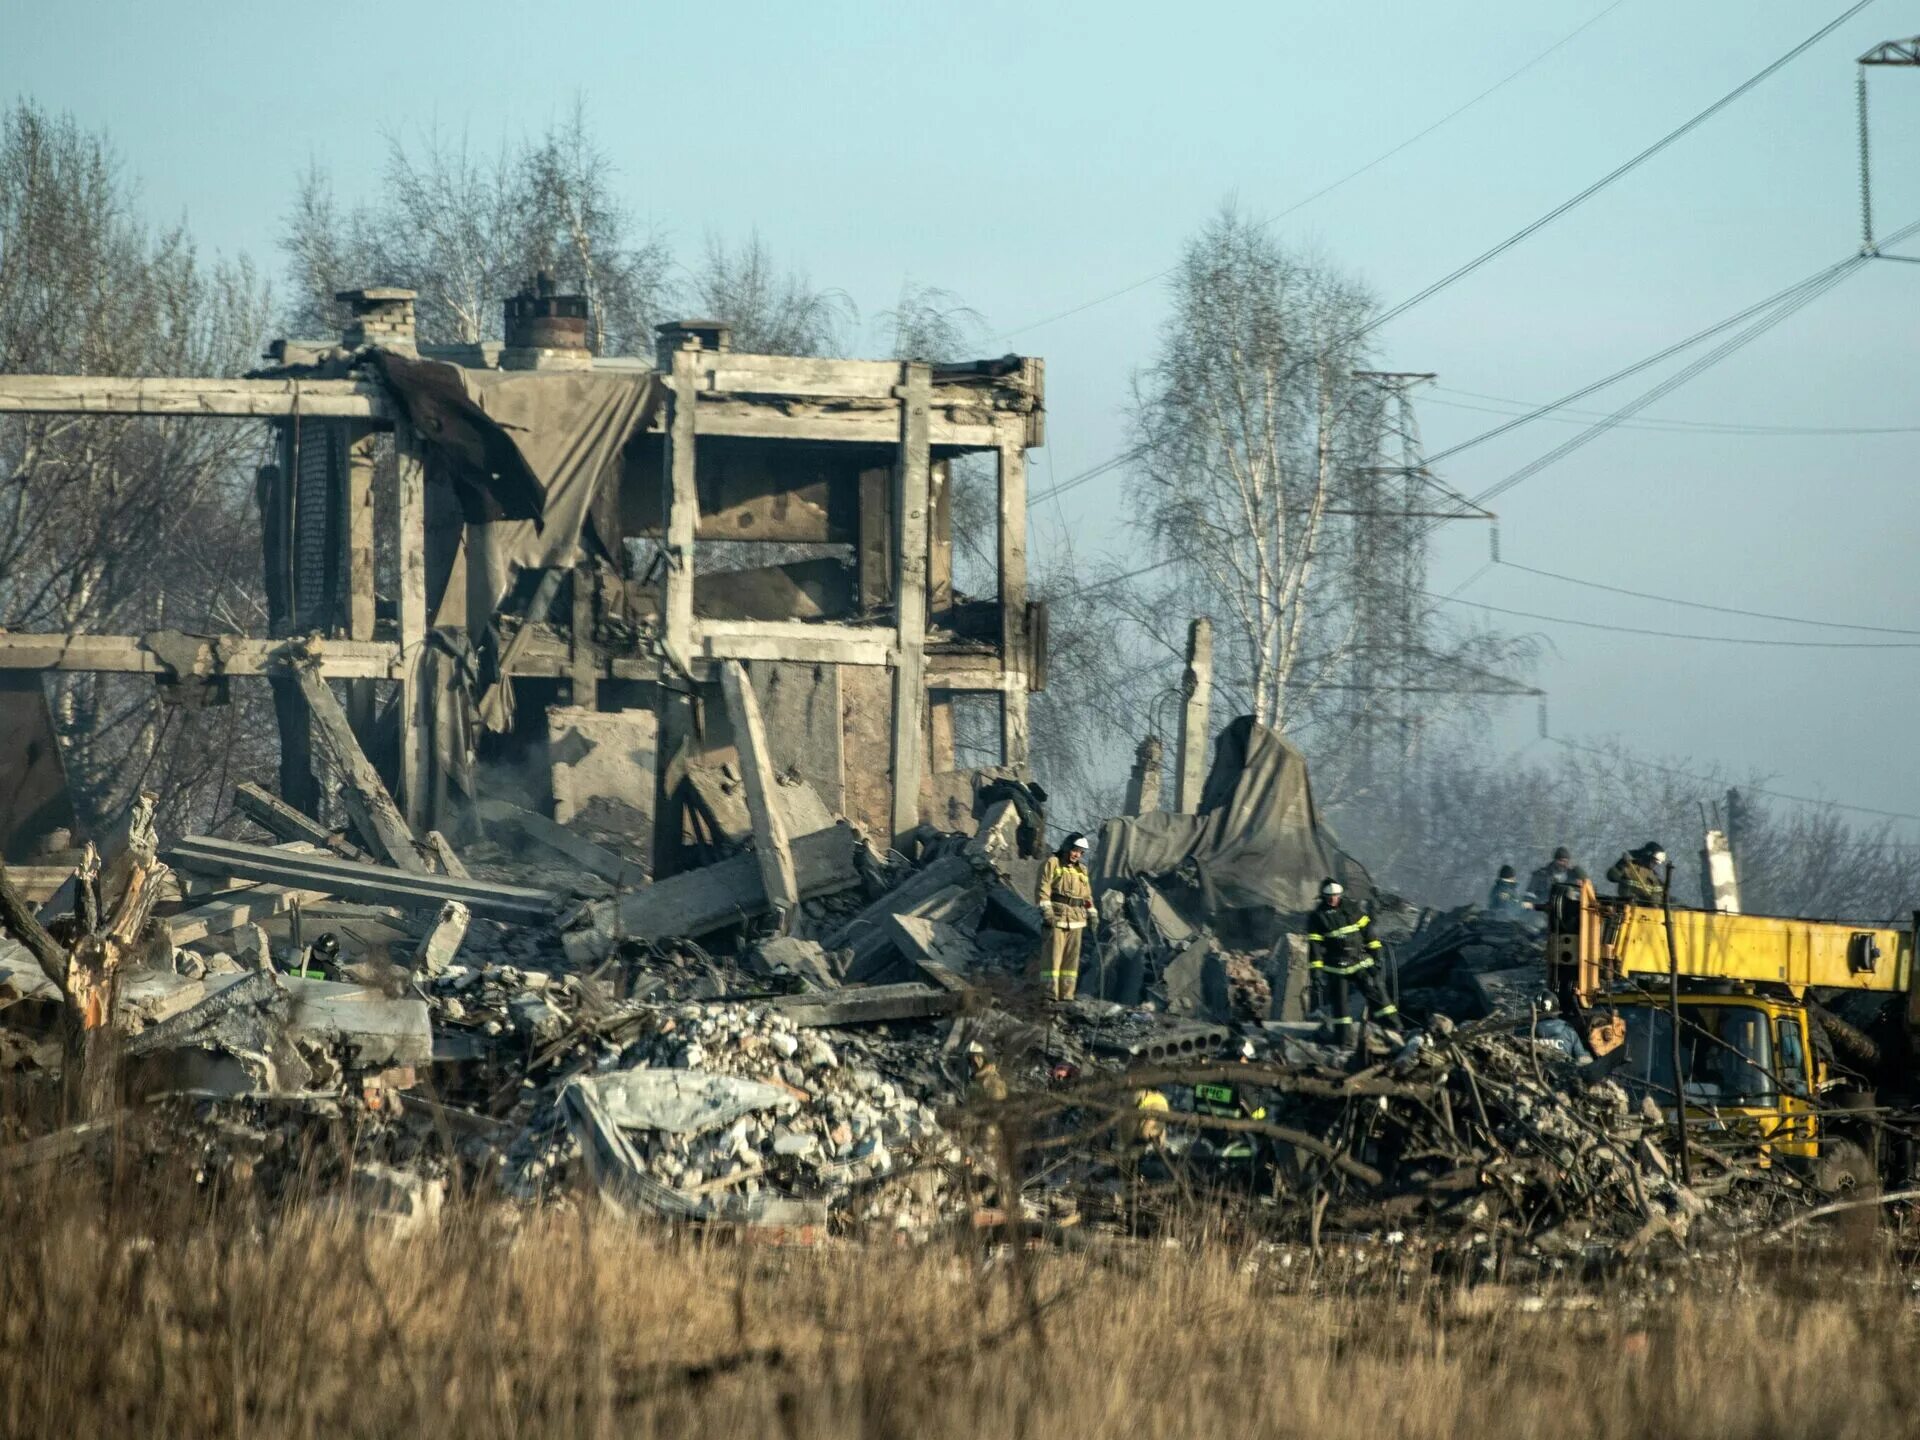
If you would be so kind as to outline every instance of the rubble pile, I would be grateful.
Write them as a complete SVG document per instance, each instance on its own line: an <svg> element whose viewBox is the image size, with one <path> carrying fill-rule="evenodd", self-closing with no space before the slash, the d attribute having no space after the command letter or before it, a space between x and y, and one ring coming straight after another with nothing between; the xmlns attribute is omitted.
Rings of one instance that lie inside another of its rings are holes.
<svg viewBox="0 0 1920 1440"><path fill-rule="evenodd" d="M936 1120L935 1107L912 1092L915 1086L884 1074L885 1048L850 1035L839 1046L763 1007L676 1005L647 1013L642 1032L604 1066L551 1085L534 1107L524 1141L510 1158L509 1191L535 1200L607 1165L592 1158L598 1138L672 1195L677 1210L688 1215L720 1216L769 1195L820 1202L837 1201L922 1160L950 1163L961 1158ZM618 1130L619 1136L594 1134L596 1128Z"/></svg>
<svg viewBox="0 0 1920 1440"><path fill-rule="evenodd" d="M1437 1246L1518 1248L1543 1261L1617 1259L1738 1213L1741 1194L1778 1195L1783 1182L1721 1161L1693 1188L1677 1182L1660 1109L1591 1074L1531 1008L1540 986L1541 927L1532 913L1419 915L1381 895L1372 901L1413 1024L1331 1044L1322 1016L1306 1016L1303 918L1261 902L1221 903L1218 878L1194 860L1106 885L1074 1001L1050 1005L1023 979L1040 935L1036 798L997 776L977 794L971 834L923 828L884 850L833 816L786 842L798 903L779 908L755 841L708 838L701 864L650 882L630 847L495 802L456 846L438 832L390 865L254 787L245 810L277 843L190 837L162 851L146 830L110 865L87 852L64 890L34 906L0 870L0 1060L18 1079L118 1096L149 1120L150 1155L191 1158L196 1182L272 1194L319 1183L335 1203L402 1224L430 1223L451 1192L544 1206L586 1196L657 1222L927 1236L943 1226L1100 1224L1137 1234L1211 1195L1271 1233L1419 1233ZM18 1147L31 1157L72 1155L99 1133L97 1118ZM117 1044L91 1044L106 1015Z"/></svg>
<svg viewBox="0 0 1920 1440"><path fill-rule="evenodd" d="M1396 947L1397 972L1403 998L1422 1010L1437 1010L1467 1018L1483 1018L1498 1014L1525 1015L1542 990L1546 925L1544 913L1527 909L1502 913L1470 906L1428 918Z"/></svg>

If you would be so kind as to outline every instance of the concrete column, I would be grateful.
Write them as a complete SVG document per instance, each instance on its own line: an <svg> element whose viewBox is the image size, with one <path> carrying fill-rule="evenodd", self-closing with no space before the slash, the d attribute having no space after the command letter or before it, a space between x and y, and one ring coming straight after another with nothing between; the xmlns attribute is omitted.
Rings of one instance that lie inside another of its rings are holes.
<svg viewBox="0 0 1920 1440"><path fill-rule="evenodd" d="M1024 678L1029 675L1032 657L1028 653L1026 612L1028 603L1026 417L1012 417L1001 424L998 437L998 559L1003 669ZM1000 690L1003 765L1022 768L1029 762L1028 685L1007 683Z"/></svg>
<svg viewBox="0 0 1920 1440"><path fill-rule="evenodd" d="M925 650L927 622L928 542L931 494L929 424L931 389L930 369L925 363L909 362L902 365L900 450L895 468L894 551L896 638L892 743L892 838L897 839L920 823L920 775L924 767L926 715Z"/></svg>
<svg viewBox="0 0 1920 1440"><path fill-rule="evenodd" d="M1212 669L1212 646L1211 623L1207 617L1198 617L1190 623L1187 660L1182 680L1184 700L1178 738L1178 768L1174 809L1181 813L1196 813L1205 777L1207 751L1210 734L1210 708Z"/></svg>
<svg viewBox="0 0 1920 1440"><path fill-rule="evenodd" d="M1129 779L1125 804L1125 815L1136 816L1160 809L1162 782L1162 744L1158 736L1148 736L1139 743Z"/></svg>

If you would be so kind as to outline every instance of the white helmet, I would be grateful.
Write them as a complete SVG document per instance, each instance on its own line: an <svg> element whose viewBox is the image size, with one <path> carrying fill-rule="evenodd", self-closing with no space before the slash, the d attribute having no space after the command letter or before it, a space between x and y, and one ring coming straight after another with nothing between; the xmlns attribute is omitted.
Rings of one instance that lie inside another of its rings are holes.
<svg viewBox="0 0 1920 1440"><path fill-rule="evenodd" d="M1344 895L1344 886L1336 880L1330 877L1322 881L1319 892L1322 899L1330 899Z"/></svg>
<svg viewBox="0 0 1920 1440"><path fill-rule="evenodd" d="M1092 847L1091 843L1085 835L1081 834L1072 836L1067 842L1066 848L1084 851L1090 851Z"/></svg>

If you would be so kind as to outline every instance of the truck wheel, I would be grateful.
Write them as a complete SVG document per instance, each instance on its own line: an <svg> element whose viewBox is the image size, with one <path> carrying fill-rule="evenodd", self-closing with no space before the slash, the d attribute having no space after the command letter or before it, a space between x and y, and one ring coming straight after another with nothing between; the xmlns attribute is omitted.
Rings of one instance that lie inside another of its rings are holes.
<svg viewBox="0 0 1920 1440"><path fill-rule="evenodd" d="M1863 1148L1852 1140L1836 1139L1823 1142L1812 1176L1815 1188L1822 1194L1835 1199L1850 1199L1871 1194L1877 1187L1877 1179L1871 1159Z"/></svg>

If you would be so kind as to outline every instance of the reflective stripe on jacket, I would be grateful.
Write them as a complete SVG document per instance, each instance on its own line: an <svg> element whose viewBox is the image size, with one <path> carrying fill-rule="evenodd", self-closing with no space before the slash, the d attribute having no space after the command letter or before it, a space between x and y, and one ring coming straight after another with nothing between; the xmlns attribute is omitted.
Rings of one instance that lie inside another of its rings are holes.
<svg viewBox="0 0 1920 1440"><path fill-rule="evenodd" d="M1382 944L1371 929L1371 917L1363 906L1331 907L1321 904L1309 915L1307 933L1311 967L1340 975L1355 974L1373 964Z"/></svg>
<svg viewBox="0 0 1920 1440"><path fill-rule="evenodd" d="M1069 864L1056 854L1045 860L1038 884L1037 902L1047 920L1058 929L1082 929L1088 924L1093 904L1090 876L1084 865Z"/></svg>

